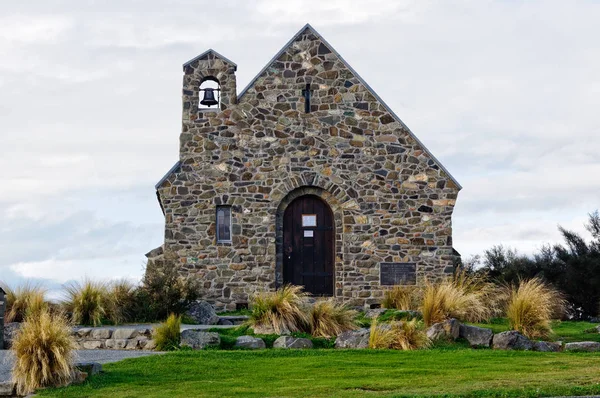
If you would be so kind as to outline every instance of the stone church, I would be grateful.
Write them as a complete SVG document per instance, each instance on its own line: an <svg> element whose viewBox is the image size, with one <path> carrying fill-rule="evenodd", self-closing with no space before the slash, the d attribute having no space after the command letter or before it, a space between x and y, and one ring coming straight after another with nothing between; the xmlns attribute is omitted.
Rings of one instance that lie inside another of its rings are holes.
<svg viewBox="0 0 600 398"><path fill-rule="evenodd" d="M203 283L202 297L219 309L233 309L245 306L252 294L290 284L301 285L315 296L333 296L350 305L375 307L381 300L385 290L396 284L412 285L443 278L452 272L456 253L453 249L451 216L461 186L400 119L320 34L307 24L280 50L241 92L237 92L235 63L213 50L206 51L183 65L183 110L179 160L156 185L156 193L165 218L165 244L148 253L148 267L170 253L181 265L184 276L200 278Z"/></svg>

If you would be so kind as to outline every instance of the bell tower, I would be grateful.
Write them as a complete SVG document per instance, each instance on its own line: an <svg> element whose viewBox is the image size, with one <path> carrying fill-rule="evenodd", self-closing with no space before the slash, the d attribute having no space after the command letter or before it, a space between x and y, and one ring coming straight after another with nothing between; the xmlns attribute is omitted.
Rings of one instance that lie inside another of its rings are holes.
<svg viewBox="0 0 600 398"><path fill-rule="evenodd" d="M180 139L180 155L182 159L192 152L197 152L192 148L194 144L190 142L194 132L198 132L210 126L209 119L218 113L226 110L237 104L236 79L235 73L237 69L237 65L214 50L210 49L183 64L182 117L182 131Z"/></svg>

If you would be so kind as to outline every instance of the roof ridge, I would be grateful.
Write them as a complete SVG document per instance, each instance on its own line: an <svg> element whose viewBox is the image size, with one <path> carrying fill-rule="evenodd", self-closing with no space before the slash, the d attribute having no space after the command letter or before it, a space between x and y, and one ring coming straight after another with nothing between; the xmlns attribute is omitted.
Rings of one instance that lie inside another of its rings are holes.
<svg viewBox="0 0 600 398"><path fill-rule="evenodd" d="M197 56L184 63L183 66L184 68L197 60L202 58L208 54L210 53L214 54L218 58L222 59L233 66L236 71L237 69L237 64L232 61L218 52L211 48L209 48L209 49L205 51Z"/></svg>

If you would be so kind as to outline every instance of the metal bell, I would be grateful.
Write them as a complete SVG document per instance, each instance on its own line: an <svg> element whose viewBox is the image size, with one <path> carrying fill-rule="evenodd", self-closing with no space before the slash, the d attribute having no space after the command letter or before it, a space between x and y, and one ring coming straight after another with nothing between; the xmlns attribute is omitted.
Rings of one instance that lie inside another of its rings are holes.
<svg viewBox="0 0 600 398"><path fill-rule="evenodd" d="M200 103L201 104L209 107L213 105L217 105L218 101L215 99L214 90L213 88L208 88L204 89L204 96Z"/></svg>

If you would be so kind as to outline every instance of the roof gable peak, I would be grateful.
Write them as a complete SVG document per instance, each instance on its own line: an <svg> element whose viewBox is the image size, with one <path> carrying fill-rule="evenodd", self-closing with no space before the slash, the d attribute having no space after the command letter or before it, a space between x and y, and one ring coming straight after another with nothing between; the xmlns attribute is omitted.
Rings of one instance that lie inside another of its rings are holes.
<svg viewBox="0 0 600 398"><path fill-rule="evenodd" d="M191 59L183 64L184 70L186 66L187 66L198 60L204 59L208 59L211 56L222 60L234 67L234 70L237 70L237 64L236 64L232 61L211 48L210 48L192 59Z"/></svg>

